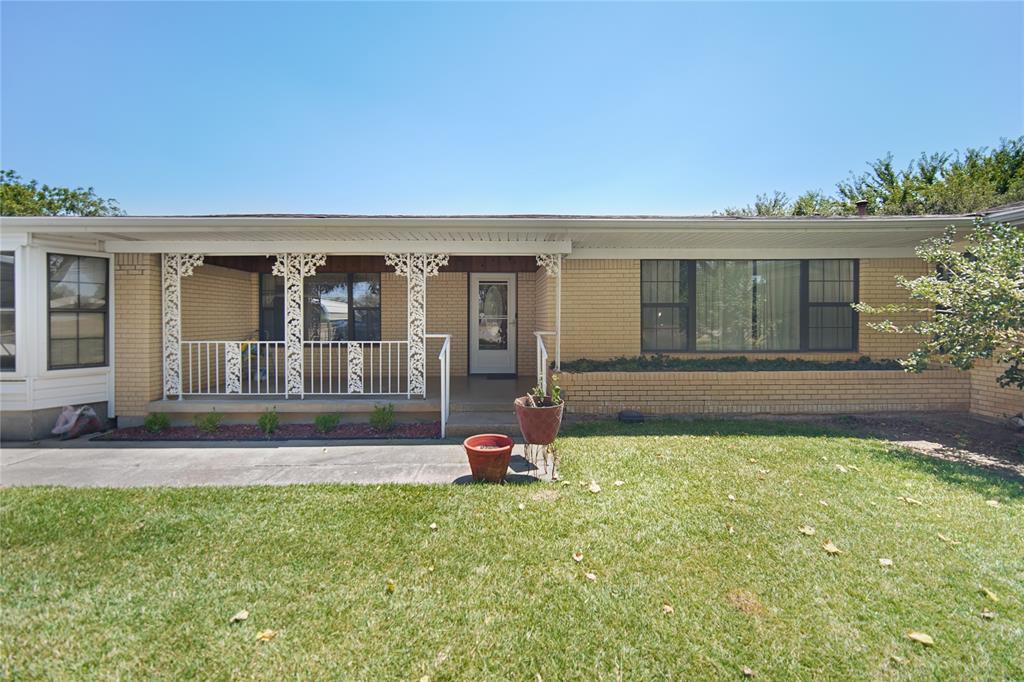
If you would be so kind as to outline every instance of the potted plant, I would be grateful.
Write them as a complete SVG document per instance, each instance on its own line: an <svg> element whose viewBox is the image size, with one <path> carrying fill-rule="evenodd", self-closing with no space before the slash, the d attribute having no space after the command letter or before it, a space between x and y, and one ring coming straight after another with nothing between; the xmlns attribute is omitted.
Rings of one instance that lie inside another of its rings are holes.
<svg viewBox="0 0 1024 682"><path fill-rule="evenodd" d="M551 375L550 392L546 393L537 386L525 396L516 399L515 404L516 414L525 442L534 445L549 445L554 442L560 428L563 412L564 401L561 396L561 389L557 382L557 375Z"/></svg>
<svg viewBox="0 0 1024 682"><path fill-rule="evenodd" d="M480 434L468 437L463 443L469 462L473 478L478 481L483 480L496 483L500 483L504 480L509 464L514 443L511 437L501 434Z"/></svg>

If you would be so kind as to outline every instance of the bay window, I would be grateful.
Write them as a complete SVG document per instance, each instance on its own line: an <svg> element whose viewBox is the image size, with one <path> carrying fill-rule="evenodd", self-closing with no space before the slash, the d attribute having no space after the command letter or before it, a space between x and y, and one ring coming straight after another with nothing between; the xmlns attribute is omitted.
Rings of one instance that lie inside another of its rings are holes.
<svg viewBox="0 0 1024 682"><path fill-rule="evenodd" d="M50 369L64 369L82 367L107 366L108 296L108 259L100 257L90 257L50 253L48 257L48 364Z"/></svg>
<svg viewBox="0 0 1024 682"><path fill-rule="evenodd" d="M641 265L641 352L703 351L708 352L764 351L856 350L856 314L849 305L856 299L857 262L852 260L644 260Z"/></svg>

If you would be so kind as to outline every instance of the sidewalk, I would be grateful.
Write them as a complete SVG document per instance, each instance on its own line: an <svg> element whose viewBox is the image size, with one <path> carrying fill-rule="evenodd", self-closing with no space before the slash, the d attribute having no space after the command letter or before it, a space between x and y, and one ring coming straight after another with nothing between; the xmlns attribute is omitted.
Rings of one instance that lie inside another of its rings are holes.
<svg viewBox="0 0 1024 682"><path fill-rule="evenodd" d="M308 483L463 483L472 481L462 445L431 440L394 442L367 441L295 442L109 443L44 441L37 444L5 444L0 455L0 486L51 485L94 487L280 485ZM517 444L510 469L509 482L526 481L544 477L522 456L522 446Z"/></svg>

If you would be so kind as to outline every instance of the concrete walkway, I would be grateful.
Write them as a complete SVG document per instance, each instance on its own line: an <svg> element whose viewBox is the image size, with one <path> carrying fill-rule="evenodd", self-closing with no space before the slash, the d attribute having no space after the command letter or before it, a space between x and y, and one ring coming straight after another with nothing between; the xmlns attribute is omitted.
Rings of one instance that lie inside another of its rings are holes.
<svg viewBox="0 0 1024 682"><path fill-rule="evenodd" d="M94 487L280 485L304 483L463 483L472 481L465 454L460 444L431 441L372 441L296 442L110 443L45 441L36 444L4 445L0 454L0 486L51 485ZM523 446L516 446L510 470L509 481L528 481L541 477L541 472L521 457Z"/></svg>

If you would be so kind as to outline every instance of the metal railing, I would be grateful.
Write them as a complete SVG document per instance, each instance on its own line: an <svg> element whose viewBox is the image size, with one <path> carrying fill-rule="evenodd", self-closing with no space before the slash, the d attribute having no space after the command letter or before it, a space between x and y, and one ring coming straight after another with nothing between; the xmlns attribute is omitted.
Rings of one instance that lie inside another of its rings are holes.
<svg viewBox="0 0 1024 682"><path fill-rule="evenodd" d="M408 395L408 341L304 341L305 366L304 395L332 395L351 394L374 395Z"/></svg>
<svg viewBox="0 0 1024 682"><path fill-rule="evenodd" d="M548 331L535 331L536 345L536 369L537 385L543 394L547 394L547 379L548 375L547 371L549 364L549 355L544 340L544 336L554 336L556 332Z"/></svg>
<svg viewBox="0 0 1024 682"><path fill-rule="evenodd" d="M441 400L440 413L441 437L444 438L446 434L446 427L450 412L450 359L451 335L447 334L426 334L425 338L439 338L444 339L438 358L440 362L440 386Z"/></svg>
<svg viewBox="0 0 1024 682"><path fill-rule="evenodd" d="M182 341L181 346L181 395L274 395L283 394L285 390L285 345L283 341Z"/></svg>

